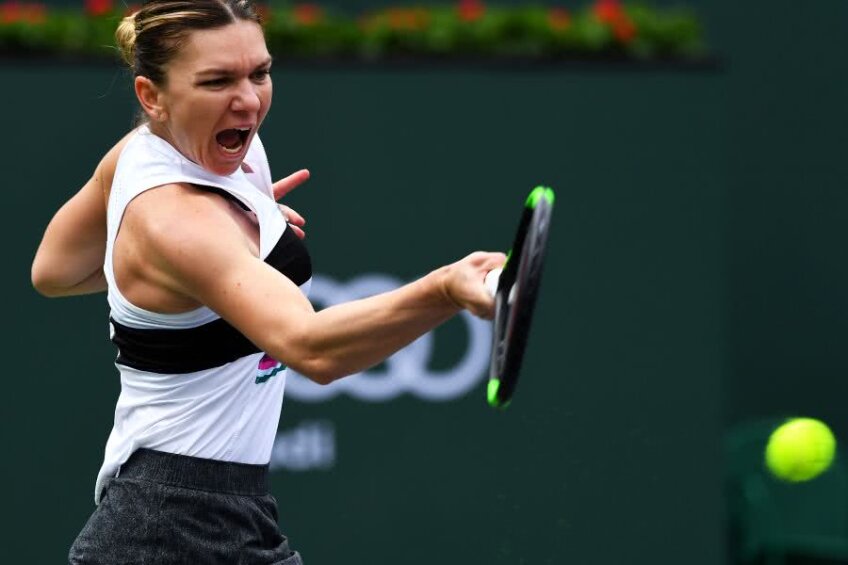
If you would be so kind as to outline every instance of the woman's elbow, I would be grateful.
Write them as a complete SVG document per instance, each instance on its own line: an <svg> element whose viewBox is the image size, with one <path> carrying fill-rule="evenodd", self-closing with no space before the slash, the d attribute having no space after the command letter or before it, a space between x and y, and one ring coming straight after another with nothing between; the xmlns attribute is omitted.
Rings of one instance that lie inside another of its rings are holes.
<svg viewBox="0 0 848 565"><path fill-rule="evenodd" d="M55 280L51 275L49 270L44 268L38 260L33 262L31 270L31 284L36 291L43 296L50 298L56 297L61 295L61 289L55 284Z"/></svg>
<svg viewBox="0 0 848 565"><path fill-rule="evenodd" d="M307 378L316 384L324 386L348 375L349 373L343 371L336 367L325 359L318 359L317 358L297 362L289 366L299 374Z"/></svg>
<svg viewBox="0 0 848 565"><path fill-rule="evenodd" d="M351 374L332 352L316 343L314 337L315 332L309 328L307 323L303 323L300 327L294 330L269 332L280 337L276 340L263 344L267 353L282 362L288 367L302 376L319 385L328 385L345 376Z"/></svg>

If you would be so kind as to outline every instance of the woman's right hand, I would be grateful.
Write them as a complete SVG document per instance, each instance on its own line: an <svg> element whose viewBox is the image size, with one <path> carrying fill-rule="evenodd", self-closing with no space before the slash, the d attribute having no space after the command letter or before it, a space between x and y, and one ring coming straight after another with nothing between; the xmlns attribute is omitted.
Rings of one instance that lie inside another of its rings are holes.
<svg viewBox="0 0 848 565"><path fill-rule="evenodd" d="M485 278L488 273L495 268L502 267L506 260L506 255L499 252L474 252L466 257L446 267L442 284L442 288L446 297L457 306L470 312L475 316L485 319L492 319L494 315L494 300L485 284Z"/></svg>

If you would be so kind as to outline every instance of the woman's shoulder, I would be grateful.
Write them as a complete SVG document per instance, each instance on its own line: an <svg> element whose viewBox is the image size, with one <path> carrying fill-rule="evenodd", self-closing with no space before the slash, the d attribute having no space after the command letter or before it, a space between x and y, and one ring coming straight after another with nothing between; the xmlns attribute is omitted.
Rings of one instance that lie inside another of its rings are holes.
<svg viewBox="0 0 848 565"><path fill-rule="evenodd" d="M107 198L112 185L120 156L130 140L136 133L138 129L133 129L122 137L104 156L98 164L95 170L95 178L100 185L102 191Z"/></svg>
<svg viewBox="0 0 848 565"><path fill-rule="evenodd" d="M181 255L203 257L210 252L210 247L221 245L227 241L241 241L243 237L237 223L233 218L229 203L219 195L187 183L170 183L142 193L128 205L124 219L125 229L147 249L159 256L167 256L177 260Z"/></svg>

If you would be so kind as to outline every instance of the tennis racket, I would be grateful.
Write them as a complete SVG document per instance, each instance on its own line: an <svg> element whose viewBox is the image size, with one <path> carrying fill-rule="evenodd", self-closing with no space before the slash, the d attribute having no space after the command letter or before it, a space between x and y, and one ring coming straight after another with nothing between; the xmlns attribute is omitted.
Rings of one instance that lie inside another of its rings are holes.
<svg viewBox="0 0 848 565"><path fill-rule="evenodd" d="M495 299L495 314L493 332L493 343L487 391L488 404L495 408L506 408L512 399L518 380L541 282L550 223L555 198L552 188L539 186L532 191L526 200L512 247L502 268L491 271L486 277L486 284Z"/></svg>

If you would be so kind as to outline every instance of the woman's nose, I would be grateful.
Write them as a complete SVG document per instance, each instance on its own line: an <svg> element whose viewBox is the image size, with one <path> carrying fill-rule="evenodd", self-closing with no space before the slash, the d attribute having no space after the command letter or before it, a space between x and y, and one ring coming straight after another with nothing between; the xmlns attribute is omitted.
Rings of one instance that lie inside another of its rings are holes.
<svg viewBox="0 0 848 565"><path fill-rule="evenodd" d="M261 106L261 101L256 88L250 81L244 81L241 85L232 102L232 108L235 111L250 112L258 112Z"/></svg>

